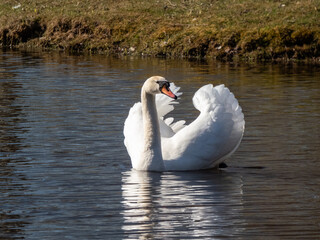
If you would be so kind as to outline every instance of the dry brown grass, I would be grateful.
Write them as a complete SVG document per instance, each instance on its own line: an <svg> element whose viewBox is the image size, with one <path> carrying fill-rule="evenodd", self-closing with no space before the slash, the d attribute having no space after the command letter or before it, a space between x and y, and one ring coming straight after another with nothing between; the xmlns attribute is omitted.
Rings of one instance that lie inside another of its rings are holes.
<svg viewBox="0 0 320 240"><path fill-rule="evenodd" d="M294 58L312 58L320 56L320 0L306 0L302 1L282 0L266 0L262 1L250 0L166 0L162 1L114 0L71 0L65 1L33 0L11 1L7 0L0 3L0 44L8 46L32 46L75 51L85 51L107 53L159 55L179 57L193 56L229 59L240 57L259 59Z"/></svg>

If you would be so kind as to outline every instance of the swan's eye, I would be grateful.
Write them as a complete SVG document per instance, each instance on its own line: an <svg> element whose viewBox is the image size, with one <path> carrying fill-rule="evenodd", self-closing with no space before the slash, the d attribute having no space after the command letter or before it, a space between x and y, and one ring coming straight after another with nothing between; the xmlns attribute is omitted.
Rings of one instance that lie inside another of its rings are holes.
<svg viewBox="0 0 320 240"><path fill-rule="evenodd" d="M170 83L166 81L158 81L157 82L159 85L160 92L164 86L165 87L166 87L167 90L170 86Z"/></svg>

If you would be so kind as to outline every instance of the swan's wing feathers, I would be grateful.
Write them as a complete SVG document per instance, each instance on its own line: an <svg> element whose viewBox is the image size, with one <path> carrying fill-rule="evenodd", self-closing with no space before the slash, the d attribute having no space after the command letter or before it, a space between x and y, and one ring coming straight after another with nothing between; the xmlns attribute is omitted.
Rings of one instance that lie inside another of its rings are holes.
<svg viewBox="0 0 320 240"><path fill-rule="evenodd" d="M205 112L209 111L209 108L212 108L214 103L217 99L216 97L218 93L216 92L218 91L213 91L213 86L211 83L200 88L195 94L192 100L193 100L193 104L195 108L201 112Z"/></svg>
<svg viewBox="0 0 320 240"><path fill-rule="evenodd" d="M178 104L178 102L171 98L163 94L157 94L156 97L156 105L159 118L161 118L163 117L174 109L173 105L176 104ZM181 92L178 92L180 88L181 87L177 87L174 83L171 83L170 86L171 91L177 96L183 95L182 94Z"/></svg>
<svg viewBox="0 0 320 240"><path fill-rule="evenodd" d="M193 98L193 104L201 112L197 119L190 124L179 131L172 137L163 141L163 151L164 159L168 159L166 167L173 170L190 170L214 167L235 151L241 141L244 129L244 120L241 108L234 96L224 85L214 87L210 84L204 86L197 91Z"/></svg>
<svg viewBox="0 0 320 240"><path fill-rule="evenodd" d="M161 137L168 138L173 136L175 132L173 130L170 124L166 123L169 122L166 118L164 121L162 117L160 120L159 118L159 124ZM169 118L170 121L173 121L173 118Z"/></svg>
<svg viewBox="0 0 320 240"><path fill-rule="evenodd" d="M169 126L173 123L174 119L173 117L169 117L169 118L164 119L165 124Z"/></svg>
<svg viewBox="0 0 320 240"><path fill-rule="evenodd" d="M156 103L158 115L159 119L161 136L166 138L171 137L178 131L184 127L185 121L182 121L174 122L174 118L170 117L168 118L164 118L165 114L166 115L173 110L174 110L174 104L178 104L178 102L171 98L163 94L160 94L156 95ZM170 88L173 93L177 96L181 96L182 94L180 91L179 93L180 87L177 87L174 83L170 83Z"/></svg>
<svg viewBox="0 0 320 240"><path fill-rule="evenodd" d="M174 133L176 133L186 126L185 124L186 122L185 120L181 120L179 121L178 121L170 125L170 126L172 129Z"/></svg>
<svg viewBox="0 0 320 240"><path fill-rule="evenodd" d="M143 127L141 103L139 102L140 103L135 103L133 107L132 106L130 110L127 119L125 120L123 134L124 132L124 143L130 156L132 163L133 167L135 167L135 163L137 163L140 158L140 155L142 151L143 145Z"/></svg>

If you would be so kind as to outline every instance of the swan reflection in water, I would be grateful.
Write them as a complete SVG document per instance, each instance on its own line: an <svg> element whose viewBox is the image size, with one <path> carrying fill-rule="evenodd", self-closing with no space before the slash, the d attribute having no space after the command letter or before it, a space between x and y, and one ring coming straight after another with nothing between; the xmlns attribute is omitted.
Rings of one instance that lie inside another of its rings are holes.
<svg viewBox="0 0 320 240"><path fill-rule="evenodd" d="M242 198L242 185L241 176L234 174L215 171L185 172L174 172L160 173L131 170L122 174L123 213L124 223L122 227L125 234L130 238L149 238L192 237L236 236L241 232L244 225L240 216L243 211Z"/></svg>

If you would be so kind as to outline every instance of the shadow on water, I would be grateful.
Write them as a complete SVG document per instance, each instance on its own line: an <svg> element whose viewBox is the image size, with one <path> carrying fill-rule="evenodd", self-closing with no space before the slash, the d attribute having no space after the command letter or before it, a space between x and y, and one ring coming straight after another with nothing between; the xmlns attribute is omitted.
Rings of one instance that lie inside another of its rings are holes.
<svg viewBox="0 0 320 240"><path fill-rule="evenodd" d="M180 236L189 236L193 238L203 238L222 237L227 236L232 237L236 236L243 231L243 221L239 216L243 209L242 194L242 180L240 175L230 174L214 171L161 173L151 173L132 170L123 174L122 181L122 189L124 209L122 213L124 220L124 224L122 228L125 234L130 238L135 239L140 237L145 238L161 238L165 239L176 238Z"/></svg>

